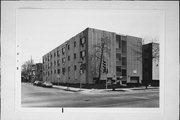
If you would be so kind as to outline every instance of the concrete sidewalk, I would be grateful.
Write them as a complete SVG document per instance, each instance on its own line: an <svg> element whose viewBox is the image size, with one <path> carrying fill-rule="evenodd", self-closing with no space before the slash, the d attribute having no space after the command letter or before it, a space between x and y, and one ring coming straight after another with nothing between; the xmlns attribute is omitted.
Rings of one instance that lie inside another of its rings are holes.
<svg viewBox="0 0 180 120"><path fill-rule="evenodd" d="M56 88L61 89L67 91L78 92L86 90L90 90L88 89L86 89L82 88L84 89L76 88L72 87L62 86L53 85L53 88Z"/></svg>
<svg viewBox="0 0 180 120"><path fill-rule="evenodd" d="M53 88L55 88L67 91L75 92L90 93L100 93L105 92L112 91L112 89L90 89L80 88L82 89L78 88L63 86L61 86L53 85ZM159 87L148 87L148 89L147 89L144 87L135 87L133 88L116 88L115 91L130 92L130 91L143 90L155 89L159 89Z"/></svg>

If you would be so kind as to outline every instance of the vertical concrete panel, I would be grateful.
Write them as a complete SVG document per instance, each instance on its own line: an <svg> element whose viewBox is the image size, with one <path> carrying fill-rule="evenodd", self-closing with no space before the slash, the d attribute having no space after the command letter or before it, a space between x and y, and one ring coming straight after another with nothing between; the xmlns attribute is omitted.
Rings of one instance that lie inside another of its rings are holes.
<svg viewBox="0 0 180 120"><path fill-rule="evenodd" d="M116 67L115 63L116 65L115 58L115 34L111 32L104 31L90 28L89 30L88 39L89 37L88 42L88 49L89 47L88 52L90 57L91 56L89 59L89 67L88 71L89 69L88 75L90 79L90 83L93 83L93 77L98 77L98 72L99 60L96 58L98 57L92 58L93 54L94 56L95 51L99 50L97 49L99 48L93 46L100 44L100 40L103 34L103 31L110 39L110 40L108 44L108 46L110 50L109 52L110 52L109 56L107 56L108 61L107 65L108 69L108 75L107 75L104 73L101 74L101 78L103 79L107 79L107 77L116 77L116 72L115 65ZM95 67L97 68L96 71L96 73L93 74L93 72L95 72Z"/></svg>
<svg viewBox="0 0 180 120"><path fill-rule="evenodd" d="M127 82L133 83L135 81L130 80L130 77L139 77L140 82L139 80L140 84L141 83L142 77L142 42L140 38L133 37L131 36L127 36Z"/></svg>

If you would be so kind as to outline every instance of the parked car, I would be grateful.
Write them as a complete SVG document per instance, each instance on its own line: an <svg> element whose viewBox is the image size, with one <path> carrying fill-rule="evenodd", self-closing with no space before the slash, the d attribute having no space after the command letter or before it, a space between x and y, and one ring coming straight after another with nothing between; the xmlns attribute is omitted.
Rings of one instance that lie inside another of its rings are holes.
<svg viewBox="0 0 180 120"><path fill-rule="evenodd" d="M42 86L42 81L39 81L37 80L32 84L38 86Z"/></svg>
<svg viewBox="0 0 180 120"><path fill-rule="evenodd" d="M42 83L42 87L53 87L53 84L50 82L45 81Z"/></svg>
<svg viewBox="0 0 180 120"><path fill-rule="evenodd" d="M41 82L37 80L32 84L35 85L36 85L36 86Z"/></svg>

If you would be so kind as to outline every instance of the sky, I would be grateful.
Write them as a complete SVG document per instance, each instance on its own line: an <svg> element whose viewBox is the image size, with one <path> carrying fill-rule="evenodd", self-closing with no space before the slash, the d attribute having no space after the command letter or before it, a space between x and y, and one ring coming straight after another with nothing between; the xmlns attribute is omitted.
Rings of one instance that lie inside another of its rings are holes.
<svg viewBox="0 0 180 120"><path fill-rule="evenodd" d="M155 11L145 11L141 10L137 11L123 10L97 10L89 9L85 10L77 9L18 9L16 16L16 22L17 38L20 42L21 50L20 52L21 56L21 62L23 63L28 60L32 58L35 63L42 62L42 56L68 40L88 27L94 28L122 34L140 37L144 39L145 43L154 42L158 42L162 38L163 28L163 19L162 15L159 11L153 10Z"/></svg>

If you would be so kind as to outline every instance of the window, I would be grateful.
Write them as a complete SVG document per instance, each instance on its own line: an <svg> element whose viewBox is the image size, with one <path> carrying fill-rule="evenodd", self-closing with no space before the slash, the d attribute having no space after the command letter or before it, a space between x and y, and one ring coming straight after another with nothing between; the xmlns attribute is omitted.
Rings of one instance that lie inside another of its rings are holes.
<svg viewBox="0 0 180 120"><path fill-rule="evenodd" d="M121 36L121 40L125 40L124 41L126 40L126 36Z"/></svg>
<svg viewBox="0 0 180 120"><path fill-rule="evenodd" d="M81 51L80 54L81 59L82 58L85 57L85 51Z"/></svg>
<svg viewBox="0 0 180 120"><path fill-rule="evenodd" d="M76 53L74 53L74 59L76 59Z"/></svg>
<svg viewBox="0 0 180 120"><path fill-rule="evenodd" d="M70 65L68 68L68 72L70 72Z"/></svg>
<svg viewBox="0 0 180 120"><path fill-rule="evenodd" d="M56 52L54 52L54 57L56 57Z"/></svg>
<svg viewBox="0 0 180 120"><path fill-rule="evenodd" d="M50 56L50 59L52 59L52 53Z"/></svg>
<svg viewBox="0 0 180 120"><path fill-rule="evenodd" d="M116 66L116 70L117 72L121 72L121 66Z"/></svg>
<svg viewBox="0 0 180 120"><path fill-rule="evenodd" d="M126 57L122 57L122 65L126 65Z"/></svg>
<svg viewBox="0 0 180 120"><path fill-rule="evenodd" d="M56 74L56 70L54 70L54 74Z"/></svg>
<svg viewBox="0 0 180 120"><path fill-rule="evenodd" d="M56 61L54 61L54 66L56 66Z"/></svg>
<svg viewBox="0 0 180 120"><path fill-rule="evenodd" d="M116 53L116 61L121 61L121 54L120 53Z"/></svg>
<svg viewBox="0 0 180 120"><path fill-rule="evenodd" d="M65 68L62 68L62 72L64 76L65 73Z"/></svg>
<svg viewBox="0 0 180 120"><path fill-rule="evenodd" d="M57 60L57 65L60 66L60 60Z"/></svg>
<svg viewBox="0 0 180 120"><path fill-rule="evenodd" d="M122 76L126 76L126 70L124 69L122 69Z"/></svg>
<svg viewBox="0 0 180 120"><path fill-rule="evenodd" d="M74 47L76 47L76 41L74 41Z"/></svg>
<svg viewBox="0 0 180 120"><path fill-rule="evenodd" d="M70 61L70 56L68 56L68 61Z"/></svg>
<svg viewBox="0 0 180 120"><path fill-rule="evenodd" d="M70 45L66 45L68 46L68 51L70 49Z"/></svg>
<svg viewBox="0 0 180 120"><path fill-rule="evenodd" d="M50 67L50 62L48 65L48 70Z"/></svg>
<svg viewBox="0 0 180 120"><path fill-rule="evenodd" d="M80 44L83 48L84 47L85 41L85 37L81 37L83 38L80 38Z"/></svg>
<svg viewBox="0 0 180 120"><path fill-rule="evenodd" d="M50 56L48 56L48 62L50 60Z"/></svg>
<svg viewBox="0 0 180 120"><path fill-rule="evenodd" d="M65 58L62 58L62 62L64 65L65 62Z"/></svg>
<svg viewBox="0 0 180 120"><path fill-rule="evenodd" d="M122 52L125 53L126 53L126 41L122 41Z"/></svg>
<svg viewBox="0 0 180 120"><path fill-rule="evenodd" d="M58 69L58 74L60 74L60 69Z"/></svg>
<svg viewBox="0 0 180 120"><path fill-rule="evenodd" d="M65 50L65 48L62 48L62 53L64 56Z"/></svg>
<svg viewBox="0 0 180 120"><path fill-rule="evenodd" d="M60 60L57 60L57 65L60 66Z"/></svg>
<svg viewBox="0 0 180 120"><path fill-rule="evenodd" d="M116 48L121 48L121 36L120 35L116 35Z"/></svg>
<svg viewBox="0 0 180 120"><path fill-rule="evenodd" d="M81 38L81 44L84 44L85 42L85 37Z"/></svg>
<svg viewBox="0 0 180 120"><path fill-rule="evenodd" d="M74 65L74 69L76 72L77 67L78 66Z"/></svg>
<svg viewBox="0 0 180 120"><path fill-rule="evenodd" d="M57 52L57 56L59 57L60 56L59 49Z"/></svg>
<svg viewBox="0 0 180 120"><path fill-rule="evenodd" d="M85 51L80 51L80 57L83 61L85 58Z"/></svg>

